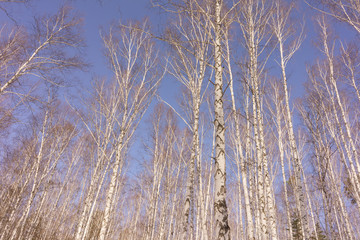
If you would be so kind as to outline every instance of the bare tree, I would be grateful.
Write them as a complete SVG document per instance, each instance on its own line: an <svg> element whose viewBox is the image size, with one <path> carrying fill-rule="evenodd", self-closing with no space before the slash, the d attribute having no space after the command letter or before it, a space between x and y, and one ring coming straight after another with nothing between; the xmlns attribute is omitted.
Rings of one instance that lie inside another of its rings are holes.
<svg viewBox="0 0 360 240"><path fill-rule="evenodd" d="M175 55L170 64L172 68L168 71L174 76L184 85L189 93L189 98L184 101L189 101L188 108L184 110L189 113L188 117L185 121L189 122L189 127L193 134L191 155L189 161L189 174L187 186L187 194L184 207L183 239L192 239L194 232L194 226L193 217L195 203L198 208L197 211L198 215L195 220L201 229L201 235L205 234L205 222L203 186L202 182L201 173L200 142L199 135L200 113L200 107L204 97L205 88L203 83L207 72L207 66L210 61L211 55L209 52L210 49L209 22L199 10L196 1L190 1L183 6L184 11L179 11L176 22L173 27L173 32L168 31L167 40L170 45L174 48ZM194 195L196 185L198 185L199 193ZM195 239L198 239L198 231L195 231ZM198 196L197 203L195 197Z"/></svg>
<svg viewBox="0 0 360 240"><path fill-rule="evenodd" d="M144 197L148 202L145 213L146 225L145 233L142 235L146 239L162 239L166 236L168 239L177 238L181 238L183 232L178 230L182 229L182 225L178 226L175 231L174 221L181 221L181 212L175 214L175 208L177 204L180 208L181 197L184 191L179 186L184 183L182 177L184 174L184 169L188 164L185 160L188 156L190 150L188 146L191 139L191 135L187 129L181 132L172 109L166 108L162 103L156 106L152 119L152 136L150 146L147 146L152 156L150 163L145 165L145 171L144 176L148 176L148 181L151 183L141 187L146 194ZM143 176L139 181L144 182Z"/></svg>
<svg viewBox="0 0 360 240"><path fill-rule="evenodd" d="M358 154L353 137L352 136L350 124L348 119L349 119L344 102L341 96L339 89L339 84L337 79L337 75L335 71L335 62L333 48L334 50L334 44L329 43L330 39L328 27L325 21L324 17L318 20L321 31L322 46L322 50L327 60L325 65L329 71L323 73L321 67L319 69L323 77L325 77L325 85L331 100L332 105L335 118L338 128L342 142L344 146L347 157L349 161L351 172L351 181L354 186L359 186L359 176L355 172L359 172L360 162L359 164ZM360 197L359 192L355 190L356 199ZM339 113L337 113L337 108L339 109Z"/></svg>
<svg viewBox="0 0 360 240"><path fill-rule="evenodd" d="M50 82L55 83L49 76L56 70L65 70L83 65L81 64L79 56L69 56L67 49L72 49L81 46L82 42L79 33L80 19L74 16L69 7L63 7L57 14L48 18L37 18L35 21L33 32L27 32L22 28L12 30L11 33L2 47L2 57L1 71L2 79L0 89L0 94L11 92L9 87L14 87L15 84L22 81L25 76L34 76Z"/></svg>
<svg viewBox="0 0 360 240"><path fill-rule="evenodd" d="M252 106L254 136L256 148L256 162L257 169L255 171L257 175L257 186L258 208L259 214L255 216L258 237L265 238L267 231L267 226L269 226L270 233L273 238L277 239L276 223L275 208L275 204L273 196L273 189L269 169L269 164L267 156L267 150L265 145L264 122L262 106L262 80L264 76L264 68L272 49L269 43L271 36L269 33L268 25L272 10L272 6L266 1L251 0L243 3L239 12L238 19L244 40L244 46L249 58L246 64L247 68L244 74L247 86L251 94Z"/></svg>
<svg viewBox="0 0 360 240"><path fill-rule="evenodd" d="M295 179L295 186L296 190L294 191L297 209L297 215L300 219L301 230L303 238L307 238L308 228L307 219L307 215L305 207L305 195L304 193L301 175L302 164L298 152L295 139L292 116L290 108L290 103L287 82L286 68L287 64L294 54L299 48L303 39L303 32L301 31L298 36L295 37L292 42L288 43L288 39L294 35L294 31L289 22L289 18L294 5L284 6L281 1L275 1L275 11L271 18L272 27L275 35L278 41L278 45L280 56L279 64L281 68L282 76L282 84L284 95L285 108L286 124L288 131L290 149L291 157L294 169Z"/></svg>
<svg viewBox="0 0 360 240"><path fill-rule="evenodd" d="M240 182L242 183L242 187L244 198L245 203L246 225L246 239L252 239L254 235L254 227L251 209L249 192L248 185L248 164L247 157L249 152L248 147L247 140L249 139L247 133L249 129L248 125L246 125L246 132L242 135L245 135L245 139L242 138L241 129L241 114L239 110L236 105L236 101L234 87L234 80L232 69L231 52L230 47L229 34L228 32L224 34L224 39L226 50L225 60L227 64L227 68L229 76L229 86L231 97L232 114L234 121L235 134L234 141L234 156L237 167L238 183L239 188L238 190L239 208L240 212L242 207L241 200L241 192ZM248 112L248 103L245 99L245 112ZM240 228L242 228L242 218L241 213L239 217L240 224ZM244 150L243 143L244 139L247 144ZM244 98L248 99L249 96L244 92ZM249 88L245 87L245 92ZM249 124L249 120L245 123ZM242 234L240 232L239 238ZM225 29L228 31L230 29Z"/></svg>
<svg viewBox="0 0 360 240"><path fill-rule="evenodd" d="M10 205L7 208L8 215L2 219L2 230L1 239L9 239L30 238L34 233L35 226L39 224L41 212L43 213L44 206L49 199L53 188L54 180L54 176L57 172L58 168L63 156L76 133L76 127L66 120L66 114L60 117L58 114L60 111L54 99L50 98L49 99L42 115L43 119L34 123L32 135L22 144L23 151L16 162L18 166L12 163L15 171L23 175L17 180L10 183L9 187L12 185L17 187L18 191L16 195L9 195L7 201Z"/></svg>
<svg viewBox="0 0 360 240"><path fill-rule="evenodd" d="M343 75L344 77L347 81L349 85L353 87L353 89L355 92L359 102L357 103L360 103L360 92L358 80L359 69L359 48L355 43L345 44L341 43L341 60L343 64Z"/></svg>
<svg viewBox="0 0 360 240"><path fill-rule="evenodd" d="M119 128L114 140L114 146L115 152L114 161L111 167L111 172L110 183L106 197L106 202L99 239L104 240L107 235L112 209L114 205L114 198L122 163L124 161L123 156L124 150L126 153L126 147L155 93L158 85L164 74L157 68L157 55L150 37L145 31L146 25L142 26L136 26L132 25L126 26L120 24L116 27L111 29L108 35L103 38L109 62L114 75L115 103L114 107L120 109L120 114L116 116L115 121Z"/></svg>
<svg viewBox="0 0 360 240"><path fill-rule="evenodd" d="M214 65L215 71L214 94L214 107L215 115L214 113L215 135L215 188L214 192L215 196L214 202L215 216L215 222L216 239L230 239L230 228L228 222L228 213L226 201L226 171L225 148L225 125L224 116L223 97L225 89L223 89L223 68L222 64L223 60L223 49L222 45L224 29L222 27L224 19L222 15L223 4L223 0L215 0L214 19Z"/></svg>
<svg viewBox="0 0 360 240"><path fill-rule="evenodd" d="M214 102L216 138L215 157L215 200L214 204L215 214L215 224L217 239L226 239L230 238L226 200L226 174L225 151L225 128L223 100L223 96L225 92L223 88L223 49L223 38L224 30L223 25L231 11L235 8L236 4L229 10L225 13L223 0L207 1L194 1L188 2L188 8L183 8L182 1L178 2L167 1L164 3L155 0L154 5L158 6L171 12L186 12L190 25L189 32L184 32L185 28L179 24L178 28L181 34L190 44L190 49L171 38L172 44L176 44L177 53L180 54L180 60L175 67L182 70L176 70L177 76L189 89L191 93L193 110L191 125L190 127L194 134L193 149L193 155L191 158L191 163L188 195L185 207L184 235L186 235L192 195L193 190L191 184L195 167L195 160L198 151L198 114L201 101L201 87L209 57L207 56L208 40L212 40L214 55L212 68L213 66L215 74L214 87ZM194 57L195 61L187 57L188 53ZM205 210L200 209L202 216ZM174 7L174 10L168 8L170 6ZM204 226L204 220L201 225ZM188 79L184 78L185 75Z"/></svg>
<svg viewBox="0 0 360 240"><path fill-rule="evenodd" d="M327 15L329 15L339 20L348 24L354 28L360 34L360 0L343 0L339 1L335 0L311 0L308 4L315 9Z"/></svg>
<svg viewBox="0 0 360 240"><path fill-rule="evenodd" d="M109 226L116 203L114 201L115 196L120 193L122 172L129 143L141 119L150 103L163 76L163 72L157 66L157 55L150 37L146 32L146 24L141 26L135 25L126 26L119 24L112 27L107 35L103 37L107 58L114 75L110 81L101 80L96 83L94 101L90 108L90 116L82 118L95 144L97 155L91 180L77 228L76 239L83 239L87 236L96 207L98 198L107 176L110 176L105 201L105 208L100 223L99 239L105 239L110 233Z"/></svg>
<svg viewBox="0 0 360 240"><path fill-rule="evenodd" d="M45 94L35 93L44 83L56 86L64 85L61 74L84 66L83 59L80 55L80 50L83 45L81 34L81 21L69 7L62 7L57 13L51 16L40 17L36 17L31 29L20 25L2 25L0 33L0 74L1 78L0 83L0 99L1 103L0 124L4 130L12 125L18 119L20 108L23 116L24 111L20 107L37 100L44 101L47 100L40 97Z"/></svg>

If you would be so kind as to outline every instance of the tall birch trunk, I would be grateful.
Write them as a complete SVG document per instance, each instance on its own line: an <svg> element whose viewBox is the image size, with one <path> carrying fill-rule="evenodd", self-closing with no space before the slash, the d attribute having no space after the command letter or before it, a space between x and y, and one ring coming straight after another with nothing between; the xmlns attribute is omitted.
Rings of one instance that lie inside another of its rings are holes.
<svg viewBox="0 0 360 240"><path fill-rule="evenodd" d="M242 183L242 187L244 195L245 206L246 220L246 239L253 239L254 235L254 230L249 198L248 187L247 181L248 181L246 162L246 158L244 157L240 131L240 121L237 112L235 97L234 90L234 82L231 65L230 58L230 49L229 45L228 32L227 32L225 37L225 41L227 53L226 55L227 59L230 82L230 92L231 96L232 112L234 120L235 128L235 142L237 154L239 158L237 160L239 180L239 194L239 204L241 201L241 186L240 182ZM240 220L242 223L242 216L240 216ZM239 208L243 208L241 203ZM241 176L241 181L240 180L240 174ZM242 224L239 225L242 227Z"/></svg>
<svg viewBox="0 0 360 240"><path fill-rule="evenodd" d="M291 222L291 214L289 201L288 194L288 190L286 176L284 161L284 157L285 149L283 139L284 139L283 126L282 121L283 123L283 99L279 91L280 91L280 86L277 82L272 85L273 92L271 93L275 96L273 96L273 100L275 107L275 113L271 113L276 116L274 121L276 126L278 137L278 145L281 170L283 185L283 189L287 221L288 239L292 240L293 238L293 234Z"/></svg>
<svg viewBox="0 0 360 240"><path fill-rule="evenodd" d="M123 153L125 133L122 129L119 138L118 142L119 141L115 155L115 162L114 166L112 170L109 188L106 197L106 201L103 220L102 223L99 238L99 240L105 240L108 230L110 222L110 217L113 206L114 197L115 195L116 187L118 184L118 180L123 164L123 160L124 162L122 151ZM126 118L126 114L125 113L124 118L125 119Z"/></svg>
<svg viewBox="0 0 360 240"><path fill-rule="evenodd" d="M330 87L325 83L328 92L330 96L331 101L335 119L339 129L340 137L344 146L348 159L350 166L351 172L349 173L351 182L354 187L354 196L358 203L360 202L360 180L358 174L357 174L360 170L360 166L359 164L357 150L352 137L349 123L347 119L347 115L344 108L338 89L337 84L335 77L333 53L330 49L328 45L328 28L326 24L324 19L318 20L321 30L321 34L323 42L323 51L327 59L327 65L329 72ZM340 118L337 113L336 103L339 107L340 111ZM345 134L341 123L341 119L345 129ZM360 212L360 205L358 205L359 214ZM350 145L350 147L347 146Z"/></svg>
<svg viewBox="0 0 360 240"><path fill-rule="evenodd" d="M48 114L49 114L48 109L45 113L43 124L41 131L41 135L40 144L37 156L36 157L35 162L31 171L32 173L34 170L33 183L31 189L30 195L25 207L25 211L16 225L10 238L11 240L17 238L21 238L28 216L29 215L31 206L35 197L36 191L39 185L38 178L40 166L40 164L43 158L44 149L44 145L46 140L47 135ZM21 224L20 232L18 235L18 228Z"/></svg>
<svg viewBox="0 0 360 240"><path fill-rule="evenodd" d="M264 63L259 63L259 57L264 50L268 45L269 38L267 27L271 10L267 5L266 1L258 0L250 0L245 2L240 16L239 21L245 42L246 50L249 56L248 72L249 71L248 81L252 97L253 121L253 127L255 143L257 186L258 208L258 222L260 238L266 239L268 233L273 239L277 239L277 231L276 222L275 205L272 183L270 180L270 176L266 145L265 144L265 139L262 104L261 83L261 76L266 62L266 58Z"/></svg>
<svg viewBox="0 0 360 240"><path fill-rule="evenodd" d="M301 171L301 162L296 144L289 101L289 97L287 84L286 65L293 55L298 49L302 41L302 35L300 35L289 48L286 55L284 54L285 42L291 33L288 29L288 21L293 5L291 5L284 7L281 1L276 1L275 6L275 13L272 17L272 23L275 35L278 41L280 57L280 64L282 76L282 83L284 95L285 109L285 121L287 129L290 148L290 154L294 169L295 179L295 189L294 193L297 210L297 215L299 216L302 238L306 239L309 233L305 203L304 191L302 186Z"/></svg>
<svg viewBox="0 0 360 240"><path fill-rule="evenodd" d="M214 122L215 126L215 174L214 178L215 182L215 195L214 202L215 224L215 229L216 239L230 239L230 228L228 222L228 211L226 203L226 177L225 142L224 110L223 107L223 93L222 64L222 27L221 18L222 0L215 0L215 47L214 51L215 65L215 89L214 93L215 97L214 107L215 111L215 118Z"/></svg>
<svg viewBox="0 0 360 240"><path fill-rule="evenodd" d="M193 238L194 229L194 225L192 213L193 213L192 209L194 208L194 194L195 172L195 161L199 153L197 152L198 148L199 140L198 134L199 120L199 110L200 104L199 106L200 97L196 93L192 93L193 97L192 101L194 105L193 112L193 121L192 126L193 136L191 150L189 171L189 175L187 181L187 193L185 201L184 213L183 230L183 238L184 240Z"/></svg>

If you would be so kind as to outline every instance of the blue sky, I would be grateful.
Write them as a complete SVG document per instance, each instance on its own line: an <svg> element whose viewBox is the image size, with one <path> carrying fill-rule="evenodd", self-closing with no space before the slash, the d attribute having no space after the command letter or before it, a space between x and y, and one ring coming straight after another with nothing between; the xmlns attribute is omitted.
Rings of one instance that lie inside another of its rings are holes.
<svg viewBox="0 0 360 240"><path fill-rule="evenodd" d="M77 0L72 2L72 4L75 8L84 18L84 32L87 45L87 56L92 67L88 77L90 80L93 74L100 76L108 71L106 61L102 54L103 45L100 36L101 31L108 31L110 25L119 21L126 22L131 20L142 21L148 18L152 28L156 29L158 24L164 23L163 15L156 9L152 8L149 0L100 0L102 1L94 0ZM164 80L160 90L167 100L172 100L171 98L176 92L173 86L174 82Z"/></svg>
<svg viewBox="0 0 360 240"><path fill-rule="evenodd" d="M86 58L92 66L89 72L80 76L82 84L87 85L91 80L94 75L101 76L109 72L104 58L102 54L102 43L100 37L101 28L107 31L110 25L117 21L136 20L140 21L147 17L155 30L159 24L165 23L165 16L157 9L151 8L150 0L74 0L67 1L84 20L84 35L87 47L86 50ZM290 77L289 81L292 99L301 96L303 92L303 84L306 80L307 76L306 71L306 64L310 64L320 54L312 44L314 35L312 18L314 14L302 1L299 1L300 5L298 10L300 14L298 19L301 20L303 14L306 21L306 38L301 48L294 56L294 58L289 64L288 72ZM26 7L20 4L12 4L5 5L11 15L15 16L14 18L23 20L25 24L30 24L32 16L40 15L46 13L53 13L62 5L67 2L59 0L34 0ZM163 82L160 91L165 99L170 100L171 96L175 93L172 81L168 79ZM275 63L274 57L269 59L270 66ZM2 13L0 19L8 20ZM347 31L342 28L338 29L342 31ZM22 18L17 17L22 15Z"/></svg>
<svg viewBox="0 0 360 240"><path fill-rule="evenodd" d="M84 35L87 46L86 51L87 58L92 67L88 73L90 80L93 74L100 75L108 71L102 52L102 43L100 37L100 29L107 30L112 23L117 21L136 20L140 21L147 17L155 30L159 24L165 23L165 16L157 9L151 8L150 0L73 0L69 1L55 0L32 0L25 8L22 4L10 3L1 4L8 10L9 14L26 25L30 24L32 16L40 15L46 13L53 13L62 5L66 3L70 4L84 19ZM298 11L299 13L298 20L305 19L306 23L306 38L300 49L294 56L294 58L289 64L288 72L290 77L289 82L293 97L298 97L302 95L303 91L302 85L305 81L307 77L306 70L306 65L313 63L320 53L313 44L315 35L313 27L314 22L313 20L315 12L308 7L303 1L298 1ZM336 24L336 32L343 38L346 34L353 38L353 34L350 34L349 29L343 25ZM0 22L8 21L8 19L4 14L0 14ZM271 66L274 62L274 57L269 59ZM169 87L166 82L162 84L169 90Z"/></svg>
<svg viewBox="0 0 360 240"><path fill-rule="evenodd" d="M141 21L148 17L153 29L157 30L157 27L166 24L166 16L157 9L151 8L148 0L73 0L68 2L74 9L84 20L83 33L86 44L85 54L85 58L91 66L87 72L78 72L73 76L69 76L70 79L75 78L82 87L77 89L80 97L86 96L86 89L90 91L91 83L96 76L103 77L111 77L112 75L107 65L105 57L103 55L103 45L100 35L101 30L108 31L110 25L119 21L125 21L134 20ZM290 94L290 100L293 104L296 98L301 97L304 93L304 84L308 78L306 70L307 66L313 64L317 58L322 58L320 51L314 46L314 42L317 37L314 28L314 23L315 11L312 10L300 0L298 8L297 21L301 21L305 18L305 27L306 37L302 45L291 61L289 62L287 71ZM32 0L29 5L25 6L21 4L1 4L8 9L8 14L18 20L19 23L29 27L33 17L45 14L54 14L65 1L57 0ZM140 170L139 165L145 158L151 157L144 152L144 142L151 138L149 134L151 130L149 116L151 112L150 108L139 126L136 132L135 138L129 154L134 161L128 161L130 173L135 174ZM159 91L159 95L179 110L177 104L177 100L180 96L180 84L170 77L165 77L162 82ZM336 32L343 39L354 39L354 34L348 27L343 24L334 24ZM276 63L277 58L277 54L273 54L268 60L268 64L271 74L275 74L279 77L279 67ZM9 23L9 18L0 12L0 24ZM159 47L160 54L166 54L167 47ZM293 117L295 125L299 124L299 118ZM178 122L183 126L185 126L180 119ZM72 101L72 105L81 104ZM236 57L242 58L241 53ZM299 22L294 24L301 26ZM158 101L155 100L153 105ZM75 95L72 91L71 95ZM207 109L206 105L203 109Z"/></svg>
<svg viewBox="0 0 360 240"><path fill-rule="evenodd" d="M153 28L156 29L158 25L165 24L165 15L160 13L159 9L152 8L148 0L73 0L66 3L74 7L75 11L84 18L84 37L87 46L85 52L87 61L92 65L89 71L76 76L85 88L90 87L93 76L109 76L109 71L105 59L102 54L103 46L100 36L101 29L107 31L112 23L119 21L135 20L140 21L148 17ZM303 3L303 1L299 1L298 12L298 22L305 18L306 38L303 44L299 50L293 57L288 66L289 85L291 100L301 96L304 92L303 84L307 79L306 67L319 57L320 53L313 44L316 35L313 28L315 12ZM60 0L32 0L26 7L21 4L11 3L1 5L8 9L9 15L14 17L23 24L30 25L32 17L48 13L55 13L59 7L66 2ZM173 105L176 101L176 96L179 92L178 84L171 78L165 78L161 85L159 94ZM337 23L336 28L337 33L342 36L353 37L349 32L349 28ZM269 60L269 65L276 69L275 54ZM0 14L0 20L2 23L9 20L4 14ZM164 54L166 49L158 48Z"/></svg>

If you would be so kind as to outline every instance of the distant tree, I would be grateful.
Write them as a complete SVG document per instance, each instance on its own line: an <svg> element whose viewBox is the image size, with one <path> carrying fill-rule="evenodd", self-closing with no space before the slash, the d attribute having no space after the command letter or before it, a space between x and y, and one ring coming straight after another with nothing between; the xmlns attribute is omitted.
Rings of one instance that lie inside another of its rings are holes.
<svg viewBox="0 0 360 240"><path fill-rule="evenodd" d="M294 240L302 240L303 238L303 231L301 225L301 221L299 217L298 217L296 213L295 213L292 215L291 226L293 234L292 236Z"/></svg>
<svg viewBox="0 0 360 240"><path fill-rule="evenodd" d="M353 186L352 182L349 177L346 177L344 181L344 190L345 194L350 200L352 204L358 204L358 203L354 195L356 190L354 190L354 186Z"/></svg>
<svg viewBox="0 0 360 240"><path fill-rule="evenodd" d="M49 197L57 187L56 181L54 177L58 172L59 165L63 164L62 161L64 155L76 134L76 126L68 121L66 114L58 115L61 111L55 99L49 97L49 100L40 114L34 120L31 126L30 136L24 135L18 146L14 150L13 158L10 158L7 166L1 166L9 168L7 172L3 172L3 179L9 181L2 190L2 208L5 209L6 214L2 216L1 223L2 233L1 231L0 239L19 239L31 237L37 231L39 224L45 226L43 213L46 212L46 204L50 201ZM43 228L41 234L45 234L47 229Z"/></svg>
<svg viewBox="0 0 360 240"><path fill-rule="evenodd" d="M269 28L271 13L274 11L271 3L263 0L247 0L240 3L236 21L239 23L243 39L244 48L247 55L245 65L243 72L245 81L244 87L249 88L249 98L251 99L252 117L246 120L251 122L253 134L252 138L254 139L255 147L255 163L256 169L253 170L256 175L256 182L257 186L253 186L256 191L258 203L255 212L256 230L254 231L258 234L257 238L266 238L268 233L273 239L277 239L275 204L273 189L269 168L270 160L268 157L267 148L265 140L263 101L263 83L265 79L264 75L266 62L271 52L270 40L272 34Z"/></svg>
<svg viewBox="0 0 360 240"><path fill-rule="evenodd" d="M291 4L286 6L280 1L275 1L275 9L274 13L271 17L271 26L278 42L278 46L280 57L280 61L279 61L282 74L282 85L284 96L285 111L284 111L286 127L287 127L289 145L290 145L291 162L294 169L295 179L294 183L296 188L294 192L295 196L297 210L301 226L302 233L305 238L308 230L307 215L305 207L306 204L305 199L305 194L301 177L302 165L299 155L295 138L292 115L290 108L290 103L288 89L288 81L286 71L286 66L300 46L304 37L302 31L296 37L296 31L293 29L289 19L294 5ZM290 42L286 40L293 40Z"/></svg>

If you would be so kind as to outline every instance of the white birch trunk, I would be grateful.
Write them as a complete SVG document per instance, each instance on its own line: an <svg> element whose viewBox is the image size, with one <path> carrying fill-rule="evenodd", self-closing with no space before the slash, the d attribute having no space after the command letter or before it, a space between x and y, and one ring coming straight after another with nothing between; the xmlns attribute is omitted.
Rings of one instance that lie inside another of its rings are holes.
<svg viewBox="0 0 360 240"><path fill-rule="evenodd" d="M246 220L246 239L252 239L254 235L254 230L249 198L247 182L248 180L246 164L246 159L243 153L242 144L240 134L240 123L238 118L235 99L234 88L233 86L234 82L230 62L230 51L229 44L227 36L225 36L226 40L225 42L226 44L228 69L229 73L230 83L230 89L232 106L232 110L234 119L235 129L235 138L236 150L238 153L240 159L237 160L238 170L240 170L238 173L239 181L238 179L239 185L239 208L242 208L241 199L241 191L240 182L242 182L243 189L244 195L245 206ZM240 214L240 220L238 220L242 222L242 214ZM241 175L241 181L239 180ZM242 228L242 223L240 227Z"/></svg>
<svg viewBox="0 0 360 240"><path fill-rule="evenodd" d="M31 172L35 171L34 174L33 178L33 182L29 198L26 204L25 211L16 225L10 238L10 240L14 239L16 237L20 239L23 232L26 222L27 219L30 212L30 208L33 202L36 192L37 189L39 185L38 180L38 176L40 167L40 163L43 158L43 153L45 141L47 134L48 111L46 111L44 118L43 125L41 131L41 137L39 149L32 170L31 168ZM22 223L19 236L17 236L17 230L21 223Z"/></svg>
<svg viewBox="0 0 360 240"><path fill-rule="evenodd" d="M291 112L289 103L289 99L287 85L287 79L285 69L285 65L282 39L279 39L279 45L281 61L281 67L282 73L283 85L285 100L285 108L286 124L288 131L290 147L291 156L293 163L295 175L295 186L296 190L294 191L295 195L297 208L300 219L301 228L303 238L306 239L309 232L307 220L307 216L305 204L304 193L302 186L301 173L300 169L302 164L299 158L298 150L296 145L295 136L293 128Z"/></svg>
<svg viewBox="0 0 360 240"><path fill-rule="evenodd" d="M111 215L113 199L115 195L115 191L116 189L118 177L120 175L124 159L122 157L122 153L125 135L124 131L122 130L119 137L118 141L119 141L115 155L115 164L112 170L109 188L106 197L106 203L104 213L104 215L101 227L99 238L99 240L105 240L107 233L110 221L110 215Z"/></svg>
<svg viewBox="0 0 360 240"><path fill-rule="evenodd" d="M285 202L286 213L287 223L288 234L287 238L291 240L293 239L293 234L291 221L291 217L290 206L288 196L286 175L284 163L284 153L285 151L283 143L283 138L282 117L283 113L281 101L279 94L279 90L275 84L274 89L274 101L276 112L276 122L275 120L278 137L278 144L279 154L281 169L283 185L284 198Z"/></svg>
<svg viewBox="0 0 360 240"><path fill-rule="evenodd" d="M360 202L360 183L359 178L357 173L360 171L360 164L359 166L357 151L352 138L349 124L347 120L346 115L340 96L337 86L334 69L333 56L328 46L328 32L326 24L320 20L318 22L321 28L322 32L322 36L324 52L327 58L329 71L330 87L325 83L326 88L329 94L332 105L333 111L334 116L336 121L342 142L345 149L346 154L347 154L351 172L349 172L351 183L354 187L354 196L357 202ZM337 113L336 102L340 109L341 120L343 121L345 129L345 134L338 115ZM359 214L360 212L360 206L358 205ZM351 148L347 147L349 142L350 147ZM335 103L334 97L337 99Z"/></svg>
<svg viewBox="0 0 360 240"><path fill-rule="evenodd" d="M264 65L259 66L258 58L264 47L260 47L260 43L265 36L264 30L264 26L268 24L268 18L266 17L269 13L265 5L265 1L251 1L246 2L242 15L243 19L239 20L244 37L247 50L250 59L249 66L249 83L252 92L253 122L255 145L256 149L257 179L258 186L257 190L259 203L258 206L260 220L258 219L260 230L261 239L266 239L267 231L267 226L269 226L270 234L273 239L277 239L276 220L275 209L273 195L273 190L270 178L264 135L262 109L262 101L260 91L261 83L260 78Z"/></svg>
<svg viewBox="0 0 360 240"><path fill-rule="evenodd" d="M222 48L221 44L222 40L222 27L221 18L222 0L215 0L215 47L214 51L215 65L215 92L214 90L215 100L214 106L215 112L215 168L215 197L214 202L215 224L216 239L230 239L230 228L228 222L228 212L226 202L226 177L225 142L225 133L224 116L223 101L222 58Z"/></svg>

